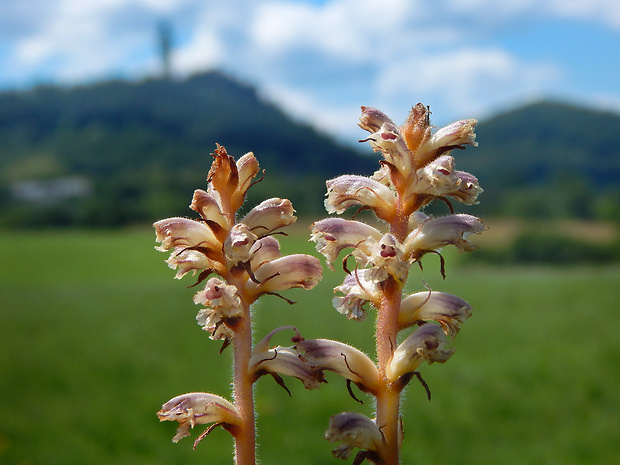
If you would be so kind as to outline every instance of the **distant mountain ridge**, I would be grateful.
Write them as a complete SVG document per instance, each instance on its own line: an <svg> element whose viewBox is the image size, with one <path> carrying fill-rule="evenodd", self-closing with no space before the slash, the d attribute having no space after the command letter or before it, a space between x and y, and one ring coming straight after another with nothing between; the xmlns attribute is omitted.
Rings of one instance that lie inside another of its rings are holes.
<svg viewBox="0 0 620 465"><path fill-rule="evenodd" d="M152 221L166 215L190 214L187 208L192 190L204 186L215 143L223 144L235 158L252 150L266 172L265 180L252 189L249 204L274 196L289 197L301 215L321 215L326 179L345 173L371 174L377 167L378 157L364 157L351 148L340 145L306 125L296 123L276 107L260 99L254 89L215 71L191 77L183 81L153 80L138 82L112 81L68 88L46 86L25 91L0 93L0 226L73 225L96 226ZM455 152L457 168L476 175L485 191L476 209L483 214L513 216L606 216L620 220L620 152L614 139L620 132L620 116L555 102L540 102L509 111L481 121L476 129L479 147Z"/></svg>
<svg viewBox="0 0 620 465"><path fill-rule="evenodd" d="M80 176L92 182L91 197L47 206L45 216L31 205L0 205L0 223L18 223L29 222L25 215L47 222L63 224L123 224L128 222L151 220L165 214L184 214L193 189L205 186L205 178L212 160L209 154L219 142L236 158L253 150L266 173L265 180L250 191L256 201L276 195L290 198L299 211L322 209L326 178L353 171L371 173L377 161L362 157L350 147L341 146L312 128L295 122L274 106L261 100L253 89L215 71L191 77L183 81L149 80L137 83L114 81L70 88L42 87L23 92L0 93L0 185L11 198L16 182Z"/></svg>

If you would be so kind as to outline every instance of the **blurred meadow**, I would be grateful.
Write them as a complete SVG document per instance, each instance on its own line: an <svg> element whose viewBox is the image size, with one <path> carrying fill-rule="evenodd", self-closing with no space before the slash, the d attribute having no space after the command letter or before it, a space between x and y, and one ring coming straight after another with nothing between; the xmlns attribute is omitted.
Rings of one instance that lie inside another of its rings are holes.
<svg viewBox="0 0 620 465"><path fill-rule="evenodd" d="M0 279L0 409L4 417L0 425L0 463L4 465L105 464L232 463L232 440L218 428L193 451L192 444L202 427L176 445L170 442L177 425L158 422L155 412L171 397L189 391L207 391L229 396L230 349L219 355L220 344L210 340L194 321L198 308L192 302L191 277L178 282L163 261L167 256L154 250L154 232L148 226L106 231L50 230L2 232ZM609 464L617 460L620 441L620 342L614 324L620 299L620 268L616 265L595 266L489 265L447 251L445 281L441 279L435 256L424 258L424 272L413 268L408 286L411 291L423 290L422 279L432 288L462 296L475 310L455 340L456 354L444 365L422 366L421 371L433 394L429 403L419 382L411 382L403 406L405 433L403 463L482 464ZM256 384L260 462L289 464L344 463L330 455L331 445L322 438L329 416L346 410L372 414L371 399L357 391L363 406L348 396L344 380L328 372L329 383L309 392L296 379L286 379L292 398L268 376ZM278 325L295 324L305 337L335 338L372 352L372 315L364 322L349 321L331 307L332 287L341 283L343 272L325 270L324 279L314 291L291 290L284 295L298 302L293 307L277 297L264 296L255 308L255 336L258 340ZM300 227L280 241L285 252L315 253L306 233L309 222L299 221ZM286 346L288 336L285 332L275 342Z"/></svg>

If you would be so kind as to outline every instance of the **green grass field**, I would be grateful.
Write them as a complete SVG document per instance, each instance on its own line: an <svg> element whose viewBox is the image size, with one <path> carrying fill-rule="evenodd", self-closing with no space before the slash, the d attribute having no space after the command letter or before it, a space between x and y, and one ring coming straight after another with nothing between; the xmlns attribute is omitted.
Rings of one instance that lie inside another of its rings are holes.
<svg viewBox="0 0 620 465"><path fill-rule="evenodd" d="M73 464L232 464L231 440L225 431L215 430L194 452L191 438L172 445L175 424L159 423L155 414L161 404L177 394L198 390L229 396L230 351L218 356L219 347L195 323L197 308L191 301L190 279L177 282L163 261L166 255L154 251L154 233L148 227L124 232L55 232L1 233L0 264L0 463L4 465ZM474 305L475 312L455 340L457 352L446 365L424 366L421 370L433 393L429 403L420 384L411 383L404 401L405 438L403 464L439 463L443 465L614 464L620 455L620 339L615 325L620 311L620 267L592 268L583 267L498 269L469 265L447 256L447 281L442 281L431 256L423 274L412 271L410 289L421 290L421 277L435 289L455 293ZM265 464L337 464L342 462L330 456L331 445L322 438L330 415L349 409L371 414L371 400L358 393L365 403L361 406L348 396L344 380L328 374L329 383L314 391L306 391L296 379L287 380L292 399L268 377L259 380L256 387L261 462ZM304 336L336 338L372 351L372 321L352 322L331 308L332 287L340 282L343 274L326 271L324 279L315 291L292 290L285 295L300 302L293 306L268 295L255 307L255 335L259 338L278 325L297 324ZM288 253L299 247L312 254L312 246L302 236L281 239ZM286 334L278 342L286 345Z"/></svg>

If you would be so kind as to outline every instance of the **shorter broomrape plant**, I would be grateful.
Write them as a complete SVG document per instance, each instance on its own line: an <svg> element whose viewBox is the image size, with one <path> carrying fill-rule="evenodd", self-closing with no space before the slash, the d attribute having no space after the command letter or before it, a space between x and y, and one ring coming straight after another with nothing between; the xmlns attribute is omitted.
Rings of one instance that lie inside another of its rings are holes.
<svg viewBox="0 0 620 465"><path fill-rule="evenodd" d="M403 437L400 400L407 383L415 376L431 394L417 369L424 363L445 362L454 353L450 343L472 311L472 306L458 297L429 289L404 296L409 270L428 253L440 255L441 273L445 276L441 247L454 244L461 252L475 250L467 236L481 233L486 227L474 216L454 213L449 197L471 206L482 191L473 175L455 170L451 150L475 144L475 120L462 120L432 133L428 108L420 104L414 106L405 124L399 129L387 116L374 108L362 107L361 127L372 134L365 141L384 155L379 168L371 177L346 175L327 181L326 209L330 213L344 213L350 206L372 211L384 226L384 231L360 221L331 217L315 222L311 227L312 237L331 270L341 251L353 249L342 261L347 277L335 290L339 295L333 298L334 308L351 319L363 320L370 306L376 310L376 362L359 350L341 342L324 339L304 339L294 326L278 327L253 346L250 307L261 295L275 295L290 288L312 289L322 277L322 268L317 258L301 254L282 256L273 234L296 221L290 201L276 198L263 201L237 222L237 212L260 169L254 155L249 152L236 162L218 145L207 179L208 190L196 190L190 208L200 214L200 219L170 218L154 223L160 251L171 251L168 266L177 269L176 279L192 272L205 287L195 295L194 302L203 306L196 319L212 338L233 346L233 402L211 393L190 393L177 396L163 405L158 418L180 422L174 442L188 435L194 425L211 425L195 440L194 447L215 427L221 426L234 436L236 465L256 464L253 383L267 373L285 388L281 374L298 378L310 390L325 382L324 370L342 374L352 397L351 383L375 399L375 419L351 411L332 416L325 437L329 442L340 442L332 454L346 460L357 447L354 465L366 460L380 465L398 465ZM434 218L420 211L435 199L445 202L451 214ZM270 347L271 337L282 330L293 331L290 347ZM356 262L353 271L347 265L349 256Z"/></svg>

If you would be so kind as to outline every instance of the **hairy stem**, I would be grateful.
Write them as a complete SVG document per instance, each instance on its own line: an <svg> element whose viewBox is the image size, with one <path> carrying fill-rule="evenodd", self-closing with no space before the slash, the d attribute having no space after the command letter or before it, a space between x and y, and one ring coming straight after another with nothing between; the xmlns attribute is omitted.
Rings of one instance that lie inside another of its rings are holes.
<svg viewBox="0 0 620 465"><path fill-rule="evenodd" d="M386 373L386 368L392 358L394 350L397 345L397 322L401 299L402 288L391 276L384 284L384 293L377 319L376 334L377 353L380 377L382 381L381 386L376 398L377 404L376 421L386 440L388 447L388 455L384 458L386 465L399 465L399 424L400 390L389 382Z"/></svg>
<svg viewBox="0 0 620 465"><path fill-rule="evenodd" d="M248 374L248 366L252 351L252 333L249 306L244 301L244 316L235 329L235 335L233 340L234 348L234 373L233 388L234 402L242 420L242 424L235 436L235 465L254 465L256 459L255 418L252 379Z"/></svg>

